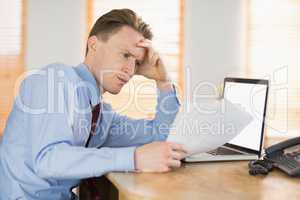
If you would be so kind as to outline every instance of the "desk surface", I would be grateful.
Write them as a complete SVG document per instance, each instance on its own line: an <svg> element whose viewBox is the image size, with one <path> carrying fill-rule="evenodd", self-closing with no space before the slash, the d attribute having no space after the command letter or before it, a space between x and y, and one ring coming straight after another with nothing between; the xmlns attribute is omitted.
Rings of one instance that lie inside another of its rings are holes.
<svg viewBox="0 0 300 200"><path fill-rule="evenodd" d="M256 177L248 175L248 162L242 161L237 162L208 163L194 164L185 164L181 168L171 172L161 174L151 173L146 174L124 173L110 173L107 177L115 186L118 190L120 195L123 199L173 199L204 199L208 200L213 199L242 199L300 199L300 178L288 178L288 176L278 170L271 172L268 176L262 177L263 176Z"/></svg>
<svg viewBox="0 0 300 200"><path fill-rule="evenodd" d="M204 199L208 200L213 199L274 199L300 199L300 178L290 178L282 172L278 170L273 171L267 176L250 176L248 173L248 161L236 161L234 162L216 162L192 164L185 164L180 168L171 172L165 173L143 173L139 174L135 173L110 173L106 176L118 190L120 199L163 199L161 200L170 199L174 200L179 199Z"/></svg>

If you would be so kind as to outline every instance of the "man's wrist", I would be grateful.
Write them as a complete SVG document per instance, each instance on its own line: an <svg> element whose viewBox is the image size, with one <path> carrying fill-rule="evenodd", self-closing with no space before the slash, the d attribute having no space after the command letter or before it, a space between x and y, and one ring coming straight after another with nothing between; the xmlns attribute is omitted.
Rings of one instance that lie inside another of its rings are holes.
<svg viewBox="0 0 300 200"><path fill-rule="evenodd" d="M163 80L156 80L156 84L159 90L164 91L169 91L173 90L173 85L171 80L169 79L165 80L161 81Z"/></svg>

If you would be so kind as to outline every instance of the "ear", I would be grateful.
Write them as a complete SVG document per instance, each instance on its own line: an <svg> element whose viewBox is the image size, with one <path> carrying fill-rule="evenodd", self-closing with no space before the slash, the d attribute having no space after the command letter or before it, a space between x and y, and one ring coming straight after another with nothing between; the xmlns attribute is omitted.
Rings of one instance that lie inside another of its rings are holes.
<svg viewBox="0 0 300 200"><path fill-rule="evenodd" d="M87 42L88 48L89 51L94 52L96 51L98 43L98 38L96 36L93 36L89 37Z"/></svg>

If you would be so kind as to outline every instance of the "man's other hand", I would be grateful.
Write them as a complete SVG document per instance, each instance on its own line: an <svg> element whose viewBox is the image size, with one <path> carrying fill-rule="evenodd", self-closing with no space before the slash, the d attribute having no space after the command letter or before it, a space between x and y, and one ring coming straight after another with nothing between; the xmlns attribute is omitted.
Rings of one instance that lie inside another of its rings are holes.
<svg viewBox="0 0 300 200"><path fill-rule="evenodd" d="M169 171L173 168L179 168L181 165L181 159L185 158L188 154L187 150L180 144L168 142L154 142L142 146L137 148L135 152L135 167L138 172L165 172Z"/></svg>

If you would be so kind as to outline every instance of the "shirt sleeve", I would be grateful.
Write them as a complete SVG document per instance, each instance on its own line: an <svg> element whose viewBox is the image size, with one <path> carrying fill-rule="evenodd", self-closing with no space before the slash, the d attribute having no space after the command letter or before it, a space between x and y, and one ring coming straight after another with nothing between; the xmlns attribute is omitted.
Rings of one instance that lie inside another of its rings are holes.
<svg viewBox="0 0 300 200"><path fill-rule="evenodd" d="M170 91L162 91L158 90L157 104L156 109L156 113L154 119L150 120L144 119L133 119L126 116L120 115L116 113L112 114L114 115L108 137L106 141L103 145L105 146L112 147L137 146L155 141L164 141L167 137L172 124L180 108L180 104L177 98L175 89L174 88Z"/></svg>
<svg viewBox="0 0 300 200"><path fill-rule="evenodd" d="M32 143L30 153L32 159L29 163L35 174L42 178L65 179L78 179L99 176L111 171L129 171L134 170L134 147L112 148L107 147L98 149L96 148L87 148L74 145L74 135L70 124L68 121L68 112L56 110L59 98L55 98L56 95L52 96L52 87L46 77L29 77L24 81L20 90L20 98L22 102L18 108L20 113L25 121L26 127L23 128L28 132L28 142ZM57 79L53 82L59 82ZM66 106L66 102L62 103Z"/></svg>

